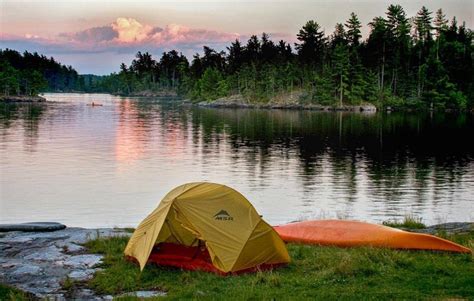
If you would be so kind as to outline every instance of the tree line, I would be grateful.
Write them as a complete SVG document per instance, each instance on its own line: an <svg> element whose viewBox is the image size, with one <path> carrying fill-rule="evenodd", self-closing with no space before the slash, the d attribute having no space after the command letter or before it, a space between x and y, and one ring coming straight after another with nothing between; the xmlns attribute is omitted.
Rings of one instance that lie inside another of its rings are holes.
<svg viewBox="0 0 474 301"><path fill-rule="evenodd" d="M22 54L17 51L9 49L4 50L0 49L0 93L4 95L36 95L40 92L49 91L59 91L63 92L83 90L80 84L80 77L77 72L70 66L66 66L61 64L51 57L49 58L36 52L32 53L26 51Z"/></svg>
<svg viewBox="0 0 474 301"><path fill-rule="evenodd" d="M173 91L197 101L211 101L221 97L240 95L251 102L268 102L278 98L296 97L301 103L339 106L369 102L384 107L465 109L474 107L472 30L466 27L465 23L459 24L455 17L448 21L441 8L434 13L423 6L414 17L409 17L400 5L389 5L384 16L375 17L368 25L370 29L367 39L362 39L361 31L362 25L357 15L353 12L344 23L337 23L332 33L326 33L316 21L310 20L298 31L294 45L282 40L274 42L266 32L260 36L252 35L246 43L236 40L226 47L226 51L220 51L204 46L202 54L195 54L190 61L181 53L175 50L166 52L156 61L149 52L138 52L135 59L128 66L122 62L119 72L102 77L87 75L76 77L76 89L88 92L106 92L129 95L146 91ZM46 75L49 88L54 87Z"/></svg>
<svg viewBox="0 0 474 301"><path fill-rule="evenodd" d="M353 12L344 23L338 23L328 36L316 21L310 20L299 30L294 48L288 43L282 40L276 43L265 32L259 37L253 35L244 45L239 39L230 44L224 52L204 46L202 55L196 54L190 62L181 54L174 50L164 53L159 61L155 61L149 53L138 52L130 66L121 65L120 72L109 76L101 83L104 90L127 94L144 90L174 90L197 101L210 100L235 94L241 94L251 101L267 102L280 95L297 94L301 102L338 106L371 102L380 106L440 108L462 109L473 106L474 91L472 81L473 72L472 51L472 30L467 28L465 23L459 24L454 16L450 22L440 8L435 14L423 6L414 17L408 17L401 5L389 5L384 16L375 17L368 25L370 29L367 39L362 40L361 31L362 25L357 15Z"/></svg>

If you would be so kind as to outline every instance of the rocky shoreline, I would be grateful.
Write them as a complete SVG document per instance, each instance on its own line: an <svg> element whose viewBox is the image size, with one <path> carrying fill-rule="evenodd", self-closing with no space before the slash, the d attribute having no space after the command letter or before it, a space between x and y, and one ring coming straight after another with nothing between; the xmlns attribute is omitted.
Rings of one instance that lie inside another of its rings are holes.
<svg viewBox="0 0 474 301"><path fill-rule="evenodd" d="M95 272L99 270L98 266L102 261L102 255L96 254L88 254L82 245L88 241L99 237L126 236L131 234L121 229L97 229L67 228L62 230L47 232L21 232L17 231L0 233L0 282L17 288L38 299L64 300L67 293L63 286L66 279L77 281L86 281L92 278ZM112 299L112 296L98 296L91 290L84 288L74 292L74 296L68 296L68 299L95 300L103 300Z"/></svg>
<svg viewBox="0 0 474 301"><path fill-rule="evenodd" d="M341 107L335 106L327 106L315 104L306 104L299 101L300 95L295 93L295 95L287 95L286 98L276 99L266 103L250 102L241 95L235 95L221 98L208 102L205 101L197 103L198 106L212 108L245 108L270 109L304 110L325 111L334 111L355 112L374 113L378 110L373 104L367 103L359 105L345 105Z"/></svg>
<svg viewBox="0 0 474 301"><path fill-rule="evenodd" d="M178 95L176 91L171 90L155 91L148 90L144 90L142 91L133 92L129 94L112 94L115 95L127 97L177 97Z"/></svg>
<svg viewBox="0 0 474 301"><path fill-rule="evenodd" d="M65 287L65 281L76 281L85 283L93 277L96 272L100 270L99 266L102 262L103 256L99 254L90 254L83 245L88 241L98 238L106 238L116 236L130 236L130 232L123 229L107 228L92 229L76 228L66 228L61 230L45 232L31 232L13 231L0 233L0 283L13 286L25 292L32 297L40 299L61 300L71 299L78 300L111 300L114 296L106 295L98 295L86 286L74 290L71 294ZM445 223L414 230L406 229L404 230L433 234L441 233L454 234L471 233L474 229L474 222ZM160 291L139 291L125 294L128 296L134 296L140 298L162 296L167 293ZM24 231L29 231L28 227L37 227L39 223L21 225ZM43 224L38 227L52 227Z"/></svg>
<svg viewBox="0 0 474 301"><path fill-rule="evenodd" d="M47 102L46 98L39 96L16 96L18 95L12 96L7 96L4 95L0 96L0 102L9 103L38 103Z"/></svg>
<svg viewBox="0 0 474 301"><path fill-rule="evenodd" d="M399 228L406 231L436 235L442 233L449 235L466 234L470 233L474 231L474 222L447 222L449 223L444 223L428 226L425 228L417 229Z"/></svg>

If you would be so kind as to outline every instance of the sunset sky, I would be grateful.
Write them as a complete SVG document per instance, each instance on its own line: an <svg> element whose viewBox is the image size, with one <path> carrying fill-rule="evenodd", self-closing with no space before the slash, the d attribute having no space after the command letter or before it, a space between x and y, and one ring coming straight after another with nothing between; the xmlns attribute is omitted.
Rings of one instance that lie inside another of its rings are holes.
<svg viewBox="0 0 474 301"><path fill-rule="evenodd" d="M251 34L260 34L267 31L274 40L283 39L290 42L295 42L296 34L303 24L310 19L316 20L329 35L337 22L345 22L351 12L355 12L362 21L364 38L368 31L367 23L371 21L373 17L383 15L391 1L366 0L362 1L266 1L100 1L96 0L68 1L42 1L0 0L0 48L11 48L20 51L35 51L55 58L65 64L70 64L80 73L106 74L117 71L121 62L129 63L138 50L147 51L158 57L164 51L176 49L189 57L201 51L203 44L222 51L227 44L237 38L245 42ZM472 1L464 0L452 1L397 1L403 7L409 17L414 16L421 6L425 5L433 12L442 7L449 20L455 15L459 22L466 21L467 27L473 28L474 5Z"/></svg>

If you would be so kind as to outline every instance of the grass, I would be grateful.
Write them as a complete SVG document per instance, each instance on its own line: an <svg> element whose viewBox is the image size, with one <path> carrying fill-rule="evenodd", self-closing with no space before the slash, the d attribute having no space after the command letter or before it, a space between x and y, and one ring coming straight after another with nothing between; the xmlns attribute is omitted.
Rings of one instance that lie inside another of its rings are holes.
<svg viewBox="0 0 474 301"><path fill-rule="evenodd" d="M423 251L402 251L386 249L364 248L344 248L312 246L289 244L288 248L292 261L288 266L270 271L244 275L223 277L203 272L182 271L177 269L148 265L141 274L137 265L124 260L123 254L128 238L115 237L104 239L100 238L86 243L90 251L105 254L103 269L87 284L99 293L115 295L142 289L157 289L167 291L167 299L201 299L258 300L262 299L293 300L317 299L360 300L400 299L420 300L469 299L474 299L474 259L472 254L457 254ZM474 233L446 237L474 249ZM120 300L135 300L132 296Z"/></svg>
<svg viewBox="0 0 474 301"><path fill-rule="evenodd" d="M402 221L394 220L385 221L384 220L383 225L396 228L411 229L422 229L426 228L426 225L422 222L422 218L421 217L417 217L413 215L406 215Z"/></svg>
<svg viewBox="0 0 474 301"><path fill-rule="evenodd" d="M29 296L25 293L15 288L8 286L4 284L0 283L0 300L5 301L20 301L31 300L31 297Z"/></svg>

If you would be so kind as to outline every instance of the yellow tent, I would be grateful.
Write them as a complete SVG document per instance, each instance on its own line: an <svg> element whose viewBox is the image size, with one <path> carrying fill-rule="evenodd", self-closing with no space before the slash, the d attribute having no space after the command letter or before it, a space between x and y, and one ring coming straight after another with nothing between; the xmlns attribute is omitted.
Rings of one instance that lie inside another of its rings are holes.
<svg viewBox="0 0 474 301"><path fill-rule="evenodd" d="M155 245L162 243L171 243L191 247L204 244L207 249L213 266L223 273L240 271L262 265L271 265L289 262L289 256L285 244L273 228L264 221L245 197L233 189L223 185L213 183L197 182L182 185L169 192L154 211L142 221L131 237L125 250L125 255L135 258L143 270Z"/></svg>

